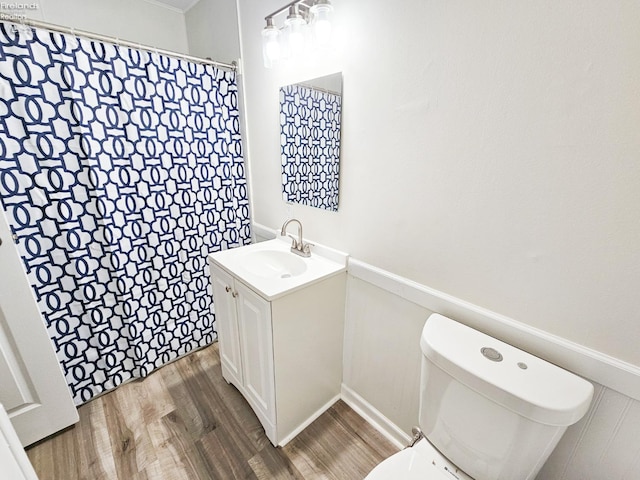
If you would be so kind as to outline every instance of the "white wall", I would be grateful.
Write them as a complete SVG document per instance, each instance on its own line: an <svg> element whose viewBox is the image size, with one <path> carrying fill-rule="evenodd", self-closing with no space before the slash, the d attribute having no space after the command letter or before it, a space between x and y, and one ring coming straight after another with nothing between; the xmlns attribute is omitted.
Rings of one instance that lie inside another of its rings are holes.
<svg viewBox="0 0 640 480"><path fill-rule="evenodd" d="M539 0L533 2L405 1L400 9L393 1L334 1L343 38L342 53L318 67L267 71L261 64L260 37L264 16L282 5L274 0L241 0L240 9L252 178L254 219L273 228L284 222L287 209L280 196L277 90L280 85L338 70L344 71L344 109L340 212L333 214L306 207L293 207L293 214L302 220L309 236L364 261L636 365L640 365L640 311L637 306L640 265L640 101L637 87L640 77L640 5L636 2L579 2Z"/></svg>
<svg viewBox="0 0 640 480"><path fill-rule="evenodd" d="M3 2L7 4L36 4L38 8L25 9L21 11L3 9L3 13L14 13L45 22L94 33L111 36L144 45L182 53L188 53L188 47L184 16L181 11L152 1L139 0L33 0L26 2Z"/></svg>
<svg viewBox="0 0 640 480"><path fill-rule="evenodd" d="M197 57L208 58L218 61L230 63L239 59L240 55L239 37L236 4L235 0L200 0L185 13L185 20L190 54Z"/></svg>
<svg viewBox="0 0 640 480"><path fill-rule="evenodd" d="M430 309L411 297L405 283L380 289L350 276L345 341L345 387L402 432L417 421L417 359L419 355L416 335L430 311L457 312L467 324L478 322L477 309L493 312L480 322L484 330L590 378L598 391L589 414L569 431L538 479L639 478L640 440L630 433L640 424L640 369L638 289L640 282L640 108L640 6L637 2L501 1L482 2L406 0L401 4L376 0L333 0L343 51L314 65L267 70L262 66L260 36L265 16L283 4L274 0L239 0L247 109L248 145L254 221L277 229L289 214L302 220L309 239L350 253L352 257L400 276L406 282L441 291L444 299ZM283 204L280 189L278 110L278 87L339 70L344 74L344 108L341 165L341 205L338 213Z"/></svg>

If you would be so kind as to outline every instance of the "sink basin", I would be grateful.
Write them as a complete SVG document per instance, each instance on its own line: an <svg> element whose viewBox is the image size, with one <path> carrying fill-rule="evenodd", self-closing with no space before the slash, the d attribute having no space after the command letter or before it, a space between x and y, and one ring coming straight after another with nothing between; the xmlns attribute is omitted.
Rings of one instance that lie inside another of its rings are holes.
<svg viewBox="0 0 640 480"><path fill-rule="evenodd" d="M288 238L277 238L275 239L213 253L209 255L209 260L241 281L265 299L271 301L296 290L329 277L346 271L347 261L347 255L324 247L315 246L310 257L302 257L290 252L291 243Z"/></svg>
<svg viewBox="0 0 640 480"><path fill-rule="evenodd" d="M242 267L252 274L265 278L288 278L295 277L304 273L307 269L307 265L303 259L290 252L275 250L261 250L248 253L245 258L246 262Z"/></svg>

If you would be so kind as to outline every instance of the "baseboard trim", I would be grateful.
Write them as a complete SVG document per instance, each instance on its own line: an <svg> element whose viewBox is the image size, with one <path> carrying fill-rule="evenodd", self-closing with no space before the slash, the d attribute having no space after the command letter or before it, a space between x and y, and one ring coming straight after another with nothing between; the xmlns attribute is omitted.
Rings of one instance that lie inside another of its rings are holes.
<svg viewBox="0 0 640 480"><path fill-rule="evenodd" d="M377 430L395 446L399 449L403 449L411 440L410 436L404 432L390 420L354 391L344 384L341 386L342 400L351 408Z"/></svg>

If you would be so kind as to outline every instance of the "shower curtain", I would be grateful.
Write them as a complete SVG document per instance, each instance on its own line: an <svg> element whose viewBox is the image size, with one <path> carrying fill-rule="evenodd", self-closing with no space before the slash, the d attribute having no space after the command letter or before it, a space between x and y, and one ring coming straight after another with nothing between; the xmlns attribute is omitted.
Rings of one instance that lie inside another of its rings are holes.
<svg viewBox="0 0 640 480"><path fill-rule="evenodd" d="M243 245L250 242L249 208L240 134L235 73L158 54L37 29L16 29L10 24L0 22L0 198L48 330L77 405L131 378L144 376L169 361L215 340L214 312L206 261L207 253Z"/></svg>

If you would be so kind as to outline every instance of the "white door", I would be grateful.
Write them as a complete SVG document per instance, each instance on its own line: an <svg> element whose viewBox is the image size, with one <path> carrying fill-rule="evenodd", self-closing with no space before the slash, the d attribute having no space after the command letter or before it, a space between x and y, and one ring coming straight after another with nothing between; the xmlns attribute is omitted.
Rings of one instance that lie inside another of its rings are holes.
<svg viewBox="0 0 640 480"><path fill-rule="evenodd" d="M0 296L0 403L4 405L21 443L25 446L37 441L77 422L78 415L41 315L8 226L4 212L0 209Z"/></svg>
<svg viewBox="0 0 640 480"><path fill-rule="evenodd" d="M240 341L237 321L234 285L233 277L217 266L210 264L210 268L216 321L216 329L218 333L219 349L223 375L226 380L241 389L243 384L242 368L240 348Z"/></svg>
<svg viewBox="0 0 640 480"><path fill-rule="evenodd" d="M240 332L245 391L247 399L262 422L268 437L270 434L265 421L269 423L275 427L275 383L272 332L271 313L271 304L262 298L240 282L235 283L237 295L236 299L238 320ZM269 437L275 443L274 439Z"/></svg>
<svg viewBox="0 0 640 480"><path fill-rule="evenodd" d="M0 405L0 478L14 480L38 480L37 476L24 450L2 405Z"/></svg>

